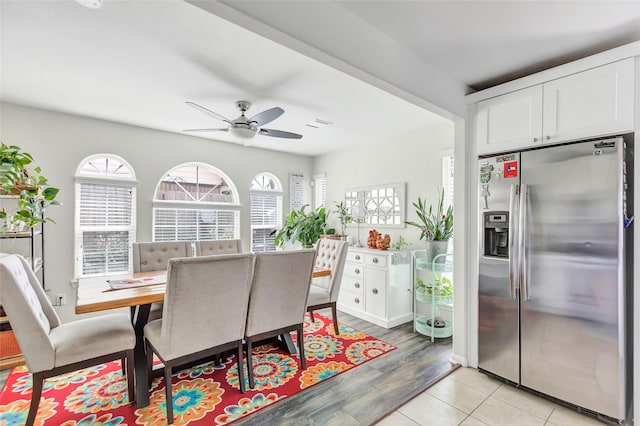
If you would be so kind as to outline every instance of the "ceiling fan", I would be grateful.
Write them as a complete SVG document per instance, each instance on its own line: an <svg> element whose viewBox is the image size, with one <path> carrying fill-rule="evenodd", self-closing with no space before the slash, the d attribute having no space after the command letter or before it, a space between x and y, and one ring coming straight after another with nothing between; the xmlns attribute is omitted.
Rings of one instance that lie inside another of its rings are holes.
<svg viewBox="0 0 640 426"><path fill-rule="evenodd" d="M301 139L302 135L286 131L262 128L260 127L280 117L285 112L282 108L276 107L263 111L249 118L245 117L245 112L250 108L251 103L247 101L238 101L234 104L241 110L241 115L234 120L230 120L204 107L195 103L187 101L186 104L197 110L217 119L226 122L229 126L225 128L185 129L184 132L203 132L220 131L227 132L244 139L251 139L257 134L273 137L295 139Z"/></svg>

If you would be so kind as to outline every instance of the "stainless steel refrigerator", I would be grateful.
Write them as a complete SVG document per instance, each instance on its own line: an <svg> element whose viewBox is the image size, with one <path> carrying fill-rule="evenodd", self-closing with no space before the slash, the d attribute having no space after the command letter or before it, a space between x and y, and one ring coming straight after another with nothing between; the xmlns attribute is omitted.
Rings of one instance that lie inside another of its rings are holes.
<svg viewBox="0 0 640 426"><path fill-rule="evenodd" d="M479 159L480 194L479 319L479 369L519 385L613 419L628 420L631 407L632 277L632 226L633 134L518 152Z"/></svg>

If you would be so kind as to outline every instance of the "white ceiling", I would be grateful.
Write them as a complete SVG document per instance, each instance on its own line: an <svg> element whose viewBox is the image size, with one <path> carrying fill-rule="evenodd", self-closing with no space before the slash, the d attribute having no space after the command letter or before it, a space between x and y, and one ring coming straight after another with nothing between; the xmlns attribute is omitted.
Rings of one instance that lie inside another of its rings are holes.
<svg viewBox="0 0 640 426"><path fill-rule="evenodd" d="M350 146L390 139L443 120L439 116L225 20L194 4L207 2L105 0L101 8L93 11L73 1L0 1L0 100L178 133L187 128L220 127L224 124L183 104L191 100L233 120L239 114L233 102L244 99L254 103L247 116L275 106L283 107L285 114L265 127L304 134L300 141L255 136L252 146L311 155L317 155ZM640 39L640 1L618 2L493 2L343 1L225 1L227 6L339 58L341 48L364 52L387 67L394 67L393 58L377 58L374 40L384 36L470 88L478 89ZM241 143L226 132L196 135L236 143ZM305 126L317 118L335 123L320 130Z"/></svg>

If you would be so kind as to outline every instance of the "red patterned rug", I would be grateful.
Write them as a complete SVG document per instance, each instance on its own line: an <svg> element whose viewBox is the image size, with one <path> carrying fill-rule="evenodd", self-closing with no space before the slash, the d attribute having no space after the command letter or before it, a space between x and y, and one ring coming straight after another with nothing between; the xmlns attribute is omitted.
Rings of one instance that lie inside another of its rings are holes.
<svg viewBox="0 0 640 426"><path fill-rule="evenodd" d="M269 345L254 348L253 363L256 386L244 394L240 393L237 366L233 355L219 366L209 363L173 374L174 425L218 425L227 424L302 391L314 385L395 349L395 347L340 323L340 336L335 336L331 319L315 313L316 323L305 320L305 353L308 369L301 370L298 354L291 355L280 349ZM35 425L88 426L158 425L165 424L165 384L162 378L154 379L150 393L150 406L139 409L127 404L126 382L122 377L119 362L112 362L46 380ZM25 425L31 393L31 377L26 367L20 366L11 372L0 395L0 426Z"/></svg>

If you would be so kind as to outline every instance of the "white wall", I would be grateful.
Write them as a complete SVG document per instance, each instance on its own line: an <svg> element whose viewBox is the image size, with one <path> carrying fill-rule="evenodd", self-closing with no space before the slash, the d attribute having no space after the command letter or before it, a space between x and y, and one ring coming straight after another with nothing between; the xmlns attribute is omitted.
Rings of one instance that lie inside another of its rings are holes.
<svg viewBox="0 0 640 426"><path fill-rule="evenodd" d="M406 220L417 220L412 203L418 196L427 197L430 204L437 200L437 190L441 185L441 151L454 148L454 124L446 119L442 123L397 137L392 140L380 141L374 144L366 144L359 147L316 157L314 165L314 173L327 173L327 206L332 212L329 217L328 223L339 231L340 227L335 210L334 202L344 200L345 190L350 188L392 183L406 182ZM385 228L381 226L360 225L360 241L366 245L368 230L374 228L383 234L389 233L393 245L401 235L413 245L408 248L414 250L423 248L424 243L419 240L419 232L415 227L397 228ZM345 232L356 240L356 226L349 226Z"/></svg>
<svg viewBox="0 0 640 426"><path fill-rule="evenodd" d="M0 103L0 140L6 144L17 145L31 153L52 185L60 188L58 199L64 206L48 208L47 215L55 219L56 225L47 225L45 243L46 265L46 284L51 296L61 292L67 294L67 305L57 310L64 322L74 318L75 292L69 283L74 277L74 214L75 210L74 175L79 163L87 156L97 153L111 153L123 157L134 168L139 185L137 191L137 241L150 241L152 237L152 199L156 184L166 171L179 164L192 161L199 161L211 164L226 173L237 187L242 206L240 235L245 249L250 249L249 188L253 178L257 173L269 171L279 178L284 187L284 213L288 212L289 172L302 172L306 180L305 202L311 202L311 192L307 181L311 175L313 159L309 157L253 148L77 116Z"/></svg>

